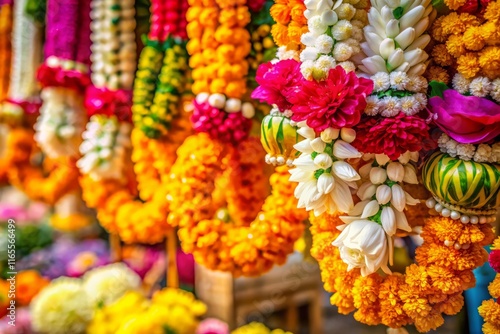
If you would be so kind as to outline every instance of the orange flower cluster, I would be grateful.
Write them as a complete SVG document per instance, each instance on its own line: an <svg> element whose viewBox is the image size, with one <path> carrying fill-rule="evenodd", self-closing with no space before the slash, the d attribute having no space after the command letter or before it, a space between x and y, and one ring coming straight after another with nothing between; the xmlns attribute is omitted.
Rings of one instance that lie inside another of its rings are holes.
<svg viewBox="0 0 500 334"><path fill-rule="evenodd" d="M2 102L7 96L9 86L11 55L11 34L13 21L12 18L12 4L4 4L0 6L0 102Z"/></svg>
<svg viewBox="0 0 500 334"><path fill-rule="evenodd" d="M330 244L341 232L336 228L344 223L336 216L325 214L319 217L310 216L313 244L311 253L319 262L325 289L335 293L331 298L331 303L337 306L340 313L345 314L355 311L354 316L356 320L369 325L383 324L396 329L414 323L418 331L425 332L435 329L444 323L443 314L450 315L458 313L464 304L462 292L476 284L472 270L482 265L487 259L487 253L482 247L492 242L494 238L492 227L488 224L462 224L450 218L436 216L428 218L421 234L425 243L417 249L416 263L406 268L405 274L395 273L385 276L375 273L363 278L357 268L347 272L347 266L340 258L339 249ZM453 247L444 246L446 240L470 246L457 250Z"/></svg>
<svg viewBox="0 0 500 334"><path fill-rule="evenodd" d="M9 182L24 192L30 199L53 205L63 196L72 191L78 189L78 184L77 180L79 174L75 160L67 158L55 160L45 159L41 167L33 164L32 159L38 152L33 136L34 134L32 129L19 127L10 129L7 141L6 153L2 159L5 163L4 167L7 171Z"/></svg>
<svg viewBox="0 0 500 334"><path fill-rule="evenodd" d="M488 288L490 293L493 298L497 299L496 301L492 299L483 301L482 305L478 308L479 314L483 317L485 322L482 328L484 334L495 334L500 333L500 304L498 301L498 298L500 298L500 274L497 274L494 280L490 284ZM500 250L500 238L497 238L493 244L492 250Z"/></svg>
<svg viewBox="0 0 500 334"><path fill-rule="evenodd" d="M96 181L87 176L81 177L81 184L83 191L83 198L89 207L97 209L97 216L101 225L111 233L116 233L124 243L148 243L153 244L163 241L171 228L167 221L169 207L166 198L169 189L168 185L170 169L176 159L175 151L190 132L190 127L187 113L182 113L182 116L173 121L170 136L157 139L150 139L139 129L134 129L132 133L132 140L133 150L132 157L135 173L129 172L128 181L118 180L104 180ZM139 193L141 200L137 200L137 189Z"/></svg>
<svg viewBox="0 0 500 334"><path fill-rule="evenodd" d="M17 306L25 306L29 305L32 299L46 286L51 282L47 279L41 276L37 270L24 270L17 273L15 282L16 288L15 299ZM4 316L8 312L7 308L10 302L11 298L9 298L10 282L0 279L0 317Z"/></svg>
<svg viewBox="0 0 500 334"><path fill-rule="evenodd" d="M196 95L203 92L212 93L221 93L231 98L240 98L246 93L246 76L250 67L246 59L251 50L250 35L245 27L250 21L251 17L245 0L228 1L220 0L189 0L189 8L186 15L188 23L187 32L190 40L187 44L187 50L190 55L189 65L193 69L192 74L193 82L192 89Z"/></svg>
<svg viewBox="0 0 500 334"><path fill-rule="evenodd" d="M467 78L473 78L478 75L485 76L492 80L500 77L500 31L498 27L500 23L500 0L488 4L483 16L477 16L467 13L452 12L447 15L439 17L432 26L432 36L437 42L432 51L433 62L438 66L431 66L427 74L429 80L441 80L448 84L451 72L457 71Z"/></svg>
<svg viewBox="0 0 500 334"><path fill-rule="evenodd" d="M288 50L299 50L301 47L301 37L304 33L308 32L307 21L303 14L306 9L303 0L275 0L275 4L270 9L270 13L276 24L273 25L271 32L275 43L279 46L286 46Z"/></svg>
<svg viewBox="0 0 500 334"><path fill-rule="evenodd" d="M230 189L228 196L229 210L233 216L236 210L230 209L232 205L243 206L246 197L248 209L237 217L242 221L229 224L219 218L214 216L217 208L211 199L216 186L215 180L218 174L222 173L224 164L222 162L231 148L210 138L205 134L198 134L187 139L178 151L178 158L172 169L172 190L169 194L171 212L168 218L172 225L180 226L178 234L184 251L193 254L197 262L211 269L231 272L236 276L255 276L271 269L274 264L284 264L287 255L293 252L293 244L302 234L307 213L301 209L297 209L297 201L293 195L295 184L288 182L289 174L285 167L278 167L270 179L272 193L265 200L259 212L249 221L249 213L255 211L257 203L261 202L259 192L263 193L259 185L251 186L248 182L255 179L262 169L257 170L255 166L256 159L261 159L262 152L256 146L257 141L251 138L240 143L238 158L240 166L235 171L243 179L232 185L238 192L239 198L236 202ZM232 160L237 156L229 156L228 168L234 168ZM254 172L246 169L246 165L253 165ZM230 172L228 177L236 181ZM245 176L246 171L253 175Z"/></svg>

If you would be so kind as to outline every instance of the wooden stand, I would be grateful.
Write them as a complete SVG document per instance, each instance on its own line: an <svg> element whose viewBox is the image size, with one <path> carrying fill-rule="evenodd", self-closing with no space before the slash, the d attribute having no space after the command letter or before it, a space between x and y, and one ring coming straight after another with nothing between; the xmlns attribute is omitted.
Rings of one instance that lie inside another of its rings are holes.
<svg viewBox="0 0 500 334"><path fill-rule="evenodd" d="M281 267L277 266L271 271L258 278L233 278L231 274L222 272L212 271L198 265L196 267L196 290L198 298L208 305L207 317L215 317L228 323L232 330L251 321L259 321L264 322L273 314L279 311L285 311L285 317L280 325L283 329L297 333L299 326L298 306L308 305L309 319L309 333L321 333L323 329L321 299L323 290L318 267L316 263L303 261L301 254L297 253L290 256L288 262Z"/></svg>

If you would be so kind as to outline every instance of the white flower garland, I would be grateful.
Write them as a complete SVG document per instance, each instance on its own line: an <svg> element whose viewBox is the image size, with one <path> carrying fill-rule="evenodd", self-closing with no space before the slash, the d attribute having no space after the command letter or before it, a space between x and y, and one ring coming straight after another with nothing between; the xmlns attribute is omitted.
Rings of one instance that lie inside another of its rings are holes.
<svg viewBox="0 0 500 334"><path fill-rule="evenodd" d="M92 64L91 68L92 72L91 78L94 85L101 88L104 87L114 90L121 88L126 89L131 89L133 84L136 67L136 60L135 9L133 0L93 0L91 3L91 38L92 44L91 48L92 52L91 58Z"/></svg>
<svg viewBox="0 0 500 334"><path fill-rule="evenodd" d="M124 122L120 122L114 117L109 117L101 115L93 115L87 124L87 128L83 134L83 141L80 147L80 152L83 157L77 162L77 166L83 174L87 174L92 178L96 180L107 179L122 179L124 174L124 169L126 153L131 147L130 135L131 129L131 124Z"/></svg>
<svg viewBox="0 0 500 334"><path fill-rule="evenodd" d="M486 77L482 77L480 76L473 79L468 79L459 73L454 75L452 82L452 87L460 93L463 94L469 94L473 96L480 97L490 97L497 102L500 103L500 78L491 81Z"/></svg>
<svg viewBox="0 0 500 334"><path fill-rule="evenodd" d="M466 161L472 160L480 163L484 162L489 163L500 163L500 142L492 145L484 144L475 145L471 144L462 144L454 140L447 135L443 133L438 140L438 145L441 151L453 157L457 157Z"/></svg>
<svg viewBox="0 0 500 334"><path fill-rule="evenodd" d="M310 80L314 79L319 80L326 78L330 69L340 65L347 71L354 71L356 68L352 60L361 51L360 47L360 43L363 39L362 28L367 22L367 17L366 12L363 8L368 4L364 1L347 1L339 0L334 3L333 0L306 0L304 3L307 8L303 14L307 18L309 31L301 36L301 42L307 47L300 53L301 67L301 71L304 77Z"/></svg>
<svg viewBox="0 0 500 334"><path fill-rule="evenodd" d="M40 111L40 115L35 126L35 139L45 154L51 158L57 158L63 156L68 156L77 157L79 154L78 148L81 142L81 134L85 128L86 114L83 104L83 96L77 92L73 90L60 87L48 87L42 90L41 96L43 101Z"/></svg>

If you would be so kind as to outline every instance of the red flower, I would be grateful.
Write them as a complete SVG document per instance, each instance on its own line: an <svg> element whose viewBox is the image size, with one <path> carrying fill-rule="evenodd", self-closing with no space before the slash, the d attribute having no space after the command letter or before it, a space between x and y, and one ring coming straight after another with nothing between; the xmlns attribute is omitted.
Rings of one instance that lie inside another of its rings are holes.
<svg viewBox="0 0 500 334"><path fill-rule="evenodd" d="M286 96L291 96L297 92L297 86L303 78L300 71L300 63L292 59L280 61L274 64L270 62L261 64L257 70L256 77L256 81L260 86L255 89L252 94L251 97L267 103L271 105L276 104L281 111L289 110L292 106L292 105Z"/></svg>
<svg viewBox="0 0 500 334"><path fill-rule="evenodd" d="M492 250L489 255L489 262L491 267L498 273L500 273L500 250Z"/></svg>
<svg viewBox="0 0 500 334"><path fill-rule="evenodd" d="M429 127L423 119L415 116L406 116L403 112L395 117L388 118L380 117L365 117L356 128L356 139L352 144L360 151L364 153L371 153L380 154L384 153L394 160L407 151L421 151L430 140L429 133Z"/></svg>
<svg viewBox="0 0 500 334"><path fill-rule="evenodd" d="M263 8L266 1L264 0L248 0L247 3L247 5L252 12L258 12Z"/></svg>
<svg viewBox="0 0 500 334"><path fill-rule="evenodd" d="M98 88L94 86L89 86L87 89L84 104L87 110L87 113L89 117L96 114L111 116L115 115L120 121L131 122L131 114L132 92L127 90L110 90L106 88Z"/></svg>
<svg viewBox="0 0 500 334"><path fill-rule="evenodd" d="M366 106L366 96L372 92L373 88L373 81L363 78L358 78L354 72L347 73L342 67L338 66L330 70L327 80L319 81L302 79L299 88L287 97L293 104L291 110L293 111L292 120L299 122L306 120L307 125L319 133L329 127L337 128L348 127L352 127L359 123L362 113Z"/></svg>
<svg viewBox="0 0 500 334"><path fill-rule="evenodd" d="M77 90L82 91L91 83L89 75L76 70L67 70L60 67L50 67L44 63L38 68L37 73L37 79L43 87L63 87Z"/></svg>

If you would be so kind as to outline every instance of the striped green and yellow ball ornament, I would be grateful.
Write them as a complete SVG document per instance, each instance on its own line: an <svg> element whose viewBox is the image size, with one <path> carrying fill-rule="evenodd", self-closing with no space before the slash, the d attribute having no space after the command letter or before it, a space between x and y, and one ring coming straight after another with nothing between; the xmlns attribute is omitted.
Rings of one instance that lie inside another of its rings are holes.
<svg viewBox="0 0 500 334"><path fill-rule="evenodd" d="M495 164L467 161L452 157L444 153L436 152L427 160L423 168L423 182L427 189L437 198L448 204L461 207L465 209L475 209L488 210L500 207L500 166Z"/></svg>
<svg viewBox="0 0 500 334"><path fill-rule="evenodd" d="M265 162L277 165L281 165L285 164L291 165L298 154L298 151L293 146L298 142L303 139L297 132L297 126L287 117L278 111L274 109L270 114L264 117L261 126L261 142L264 148L267 153Z"/></svg>

